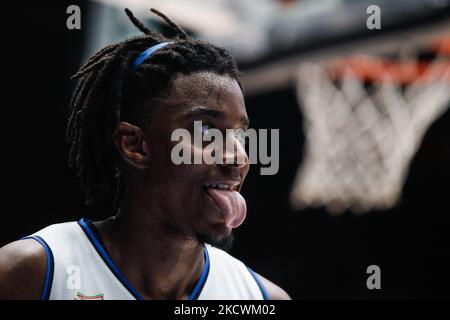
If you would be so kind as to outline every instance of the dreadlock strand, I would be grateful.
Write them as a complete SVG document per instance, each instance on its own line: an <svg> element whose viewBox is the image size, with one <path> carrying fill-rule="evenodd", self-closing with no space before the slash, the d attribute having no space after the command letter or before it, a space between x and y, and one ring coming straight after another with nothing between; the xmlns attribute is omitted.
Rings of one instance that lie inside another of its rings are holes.
<svg viewBox="0 0 450 320"><path fill-rule="evenodd" d="M76 79L80 77L97 69L106 62L107 62L111 59L109 58L111 57L105 56L103 57L102 57L93 63L87 66L83 69L78 71L76 74L71 77L71 79Z"/></svg>
<svg viewBox="0 0 450 320"><path fill-rule="evenodd" d="M106 56L117 47L117 44L113 44L105 47L99 51L93 56L86 61L80 68L78 72L78 73L85 70L88 67L100 59L105 57Z"/></svg>
<svg viewBox="0 0 450 320"><path fill-rule="evenodd" d="M95 74L91 73L83 77L79 82L77 86L70 105L70 115L66 134L67 138L72 139L76 131L74 127L77 123L77 120L80 116L81 111L82 113L82 108L77 107L82 103L84 98L90 90L90 87L95 79Z"/></svg>
<svg viewBox="0 0 450 320"><path fill-rule="evenodd" d="M96 110L89 109L90 105L98 107L102 106L102 103L92 103L92 97L95 97L97 93L97 88L101 85L104 80L103 74L109 65L105 65L96 75L91 77L93 82L90 86L89 91L81 92L78 103L82 103L80 108L77 112L75 120L77 122L78 126L74 132L73 138L75 141L73 147L75 147L71 155L72 156L71 161L75 157L74 163L76 168L77 174L81 181L81 186L86 192L86 196L88 200L93 196L92 191L93 188L92 179L86 169L91 166L90 161L85 161L87 154L87 152L90 148L90 144L84 142L86 138L86 130L89 125L87 122L89 119L88 115Z"/></svg>
<svg viewBox="0 0 450 320"><path fill-rule="evenodd" d="M157 10L153 8L151 8L150 11L157 15L167 22L173 29L175 29L180 37L180 38L184 39L188 39L189 37L187 33L177 24L174 22L164 14Z"/></svg>
<svg viewBox="0 0 450 320"><path fill-rule="evenodd" d="M147 35L153 34L152 33L152 31L147 28L140 20L136 18L132 12L127 8L124 9L126 14L132 23L142 32Z"/></svg>
<svg viewBox="0 0 450 320"><path fill-rule="evenodd" d="M80 118L81 124L78 139L78 145L83 146L82 142L86 137L86 131L101 124L108 131L108 126L104 119L96 120L94 125L92 119L87 115L94 113L110 115L114 122L117 123L118 119L114 119L120 107L120 103L115 102L111 107L105 100L104 90L100 90L106 82L117 82L114 76L110 76L113 72L117 74L118 70L122 71L126 63L122 61L117 69L117 64L121 59L120 49L123 49L122 46L118 46L116 53L111 59L106 62L101 69L96 74L96 78L90 89L88 94L85 99L83 108L81 109ZM103 137L98 135L91 137L91 143L87 144L80 148L78 153L79 157L77 163L81 176L86 182L88 197L102 196L101 195L105 189L101 182L109 179L105 178L111 172L105 172L105 166L99 164L106 163L104 146L101 142ZM88 154L92 154L91 161L86 161L84 167L81 166L82 161ZM88 173L92 170L99 170L99 165L101 169L99 175L91 176ZM106 136L111 140L111 134ZM97 107L97 110L91 107Z"/></svg>

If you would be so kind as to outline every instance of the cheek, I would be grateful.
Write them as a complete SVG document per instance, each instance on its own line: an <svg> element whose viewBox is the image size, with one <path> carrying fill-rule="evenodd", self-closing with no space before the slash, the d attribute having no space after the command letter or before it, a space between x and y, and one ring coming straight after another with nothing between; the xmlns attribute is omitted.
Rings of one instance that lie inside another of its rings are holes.
<svg viewBox="0 0 450 320"><path fill-rule="evenodd" d="M168 168L167 167L168 184L173 186L173 189L177 192L179 192L178 196L187 197L193 196L202 191L201 186L201 178L204 174L203 175L202 165L188 164L179 164L181 165L170 164Z"/></svg>

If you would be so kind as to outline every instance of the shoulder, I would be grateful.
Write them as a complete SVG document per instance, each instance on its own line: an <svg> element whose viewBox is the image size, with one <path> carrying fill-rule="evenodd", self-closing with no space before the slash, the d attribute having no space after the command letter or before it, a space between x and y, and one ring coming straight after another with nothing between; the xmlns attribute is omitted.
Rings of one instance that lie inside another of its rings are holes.
<svg viewBox="0 0 450 320"><path fill-rule="evenodd" d="M39 299L44 283L47 267L47 255L43 246L33 239L23 239L8 244L0 249L0 284L0 300L5 299Z"/></svg>
<svg viewBox="0 0 450 320"><path fill-rule="evenodd" d="M266 289L269 296L269 300L291 300L291 297L282 289L271 281L250 269L241 261L231 255L227 252L212 246L207 245L208 249L216 258L221 256L221 267L227 267L225 261L230 261L236 263L243 268L245 268L247 272L253 273L253 277L256 275L262 283Z"/></svg>
<svg viewBox="0 0 450 320"><path fill-rule="evenodd" d="M291 298L285 290L284 290L280 287L264 277L259 274L257 274L267 291L269 298L269 300L291 300Z"/></svg>

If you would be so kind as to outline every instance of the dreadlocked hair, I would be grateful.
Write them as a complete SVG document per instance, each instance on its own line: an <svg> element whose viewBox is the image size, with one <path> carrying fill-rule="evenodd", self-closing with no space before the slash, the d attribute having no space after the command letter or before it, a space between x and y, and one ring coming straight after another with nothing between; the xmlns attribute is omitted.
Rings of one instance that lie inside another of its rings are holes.
<svg viewBox="0 0 450 320"><path fill-rule="evenodd" d="M70 103L69 115L66 138L70 145L68 164L75 168L88 205L100 199L111 199L115 208L119 208L123 195L123 176L117 151L112 138L116 125L121 121L126 121L142 127L148 125L155 107L155 98L159 97L169 86L171 80L178 74L190 74L194 72L207 71L222 75L227 75L239 81L239 75L235 61L226 50L206 42L190 38L184 30L159 11L151 8L152 12L164 19L175 32L175 36L169 39L160 33L149 30L143 23L136 18L130 10L124 9L131 22L145 35L132 38L119 43L107 46L99 51L88 60L72 78L78 80ZM135 69L133 65L134 60L144 51L154 45L167 41L174 41L157 51Z"/></svg>

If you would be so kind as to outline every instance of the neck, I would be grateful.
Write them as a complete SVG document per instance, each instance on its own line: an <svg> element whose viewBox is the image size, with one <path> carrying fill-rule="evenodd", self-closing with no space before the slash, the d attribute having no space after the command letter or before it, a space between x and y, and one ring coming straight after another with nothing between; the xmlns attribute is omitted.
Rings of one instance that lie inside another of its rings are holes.
<svg viewBox="0 0 450 320"><path fill-rule="evenodd" d="M103 241L112 258L136 290L140 293L143 298L156 299L186 299L194 288L203 271L204 261L203 246L195 239L189 238L166 226L158 217L163 217L167 212L167 208L156 201L152 203L146 199L145 204L126 196L119 213L117 216L95 224Z"/></svg>

